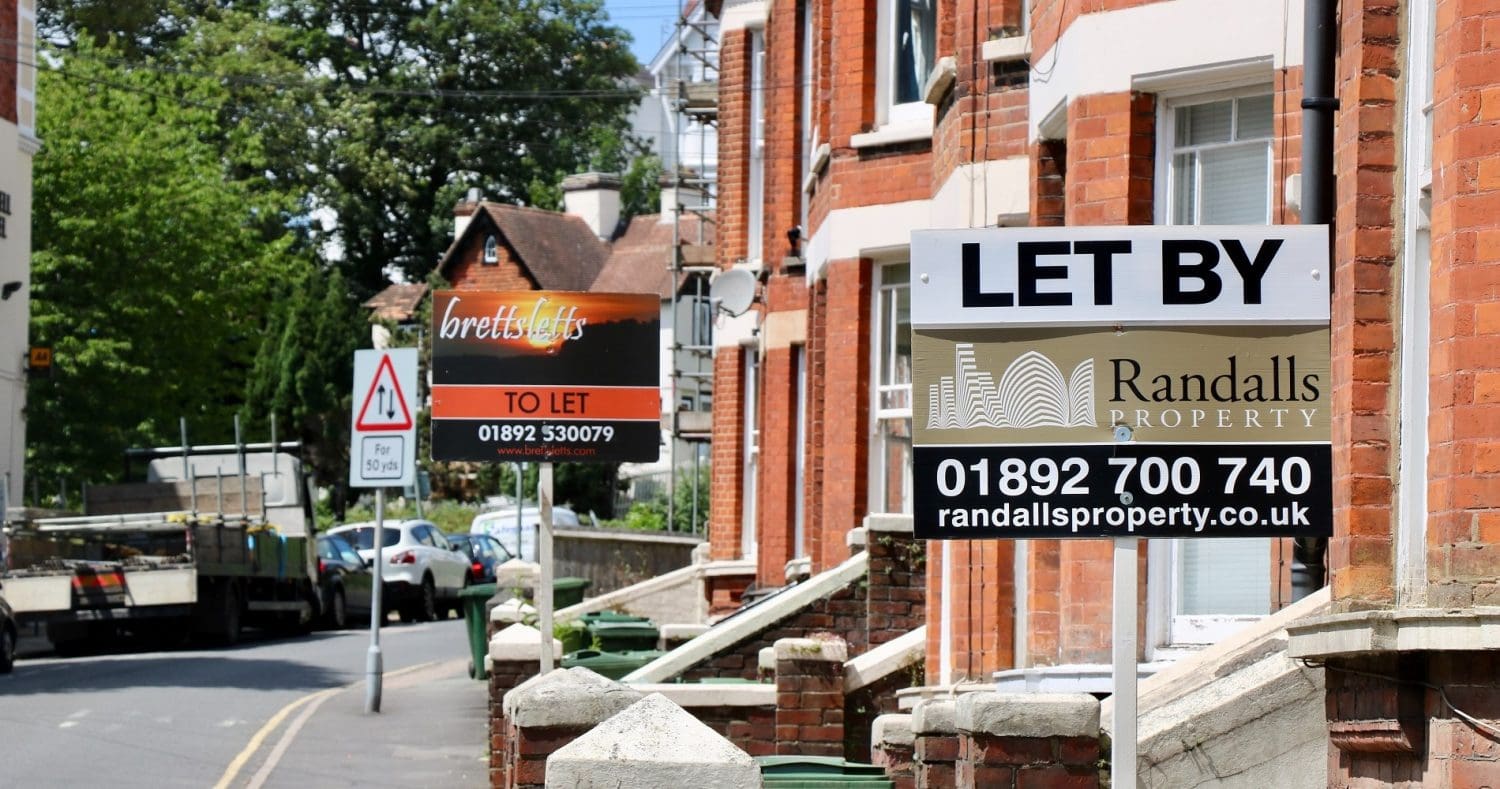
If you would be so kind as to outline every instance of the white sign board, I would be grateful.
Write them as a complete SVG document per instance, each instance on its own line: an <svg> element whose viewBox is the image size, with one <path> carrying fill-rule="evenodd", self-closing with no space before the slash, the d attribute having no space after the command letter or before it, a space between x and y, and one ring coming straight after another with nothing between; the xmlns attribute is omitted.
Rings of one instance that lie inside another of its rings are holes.
<svg viewBox="0 0 1500 789"><path fill-rule="evenodd" d="M412 485L415 478L417 349L359 350L355 353L350 461L350 483L352 487L398 487Z"/></svg>
<svg viewBox="0 0 1500 789"><path fill-rule="evenodd" d="M930 328L1014 327L1024 325L1104 326L1125 323L1220 325L1326 323L1328 316L1328 250L1325 230L1312 226L1125 226L986 229L913 233L911 245L913 287L911 325Z"/></svg>

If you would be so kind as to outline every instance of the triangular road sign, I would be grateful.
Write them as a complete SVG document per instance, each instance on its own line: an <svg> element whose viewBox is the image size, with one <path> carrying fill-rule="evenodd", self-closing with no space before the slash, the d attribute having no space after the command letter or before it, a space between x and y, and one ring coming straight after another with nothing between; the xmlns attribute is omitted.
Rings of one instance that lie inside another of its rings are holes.
<svg viewBox="0 0 1500 789"><path fill-rule="evenodd" d="M404 431L413 427L413 419L392 364L391 357L387 354L382 356L368 391L358 413L355 429L361 431Z"/></svg>

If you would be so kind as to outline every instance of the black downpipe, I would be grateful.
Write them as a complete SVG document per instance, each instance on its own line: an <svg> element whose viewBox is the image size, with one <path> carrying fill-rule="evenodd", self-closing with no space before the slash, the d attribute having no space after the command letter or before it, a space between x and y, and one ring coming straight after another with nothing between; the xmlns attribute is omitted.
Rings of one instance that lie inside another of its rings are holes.
<svg viewBox="0 0 1500 789"><path fill-rule="evenodd" d="M1337 11L1336 0L1304 0L1304 71L1302 109L1301 199L1300 214L1301 225L1327 225L1331 252L1334 214L1334 185L1333 160L1334 115L1340 104L1334 94L1334 70L1336 61ZM1326 541L1322 538L1299 538L1295 541L1292 566L1292 598L1298 601L1324 586L1326 574ZM1334 279L1330 270L1327 278L1331 290Z"/></svg>

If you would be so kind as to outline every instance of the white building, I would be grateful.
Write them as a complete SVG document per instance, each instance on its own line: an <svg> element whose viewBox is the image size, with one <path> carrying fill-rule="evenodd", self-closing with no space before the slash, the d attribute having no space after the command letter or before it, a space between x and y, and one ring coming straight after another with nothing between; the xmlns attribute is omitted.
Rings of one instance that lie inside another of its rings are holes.
<svg viewBox="0 0 1500 789"><path fill-rule="evenodd" d="M32 159L40 147L35 128L35 0L0 0L0 89L5 91L0 97L0 501L11 507L19 505L24 484L26 379L29 359L30 275L32 192Z"/></svg>

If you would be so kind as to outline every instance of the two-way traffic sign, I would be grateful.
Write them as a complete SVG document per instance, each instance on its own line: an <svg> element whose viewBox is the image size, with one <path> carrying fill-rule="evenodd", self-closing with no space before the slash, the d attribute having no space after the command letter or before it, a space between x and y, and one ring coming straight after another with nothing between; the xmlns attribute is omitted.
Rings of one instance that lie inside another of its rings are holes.
<svg viewBox="0 0 1500 789"><path fill-rule="evenodd" d="M354 487L394 487L411 485L415 478L415 423L412 405L416 392L417 370L417 350L409 349L358 350L355 354L350 462L350 484Z"/></svg>

